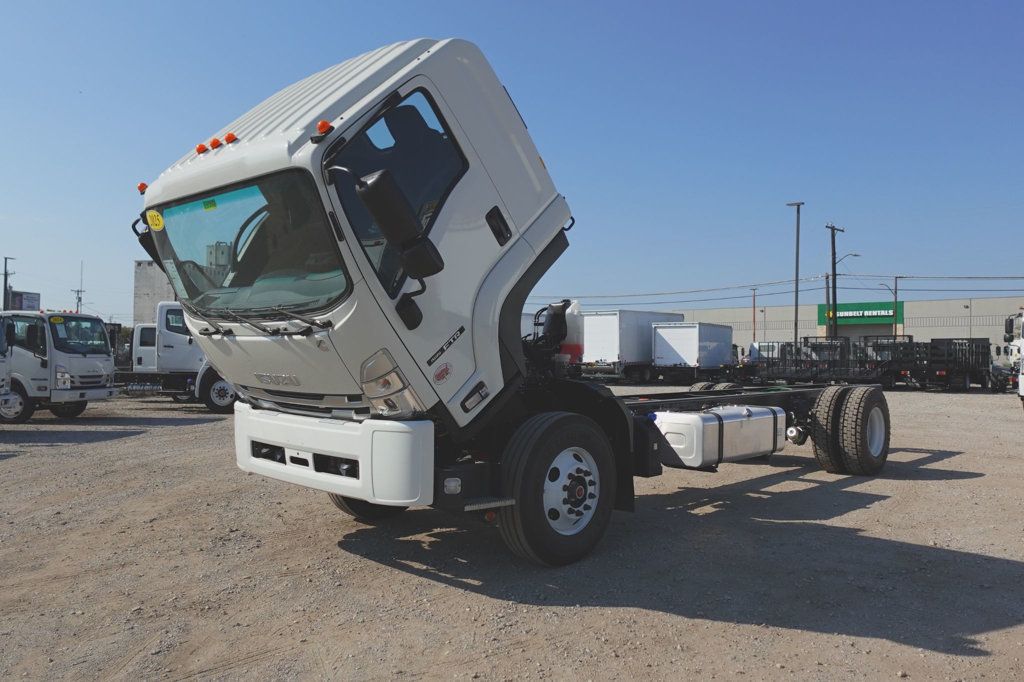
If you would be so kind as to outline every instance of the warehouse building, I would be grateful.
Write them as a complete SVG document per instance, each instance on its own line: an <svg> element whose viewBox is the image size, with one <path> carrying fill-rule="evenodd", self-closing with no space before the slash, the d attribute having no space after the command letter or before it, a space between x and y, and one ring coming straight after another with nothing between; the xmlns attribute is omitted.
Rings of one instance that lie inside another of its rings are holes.
<svg viewBox="0 0 1024 682"><path fill-rule="evenodd" d="M164 272L151 260L136 260L134 270L133 303L133 324L151 324L155 322L156 303L163 301L174 301L176 297Z"/></svg>
<svg viewBox="0 0 1024 682"><path fill-rule="evenodd" d="M856 340L866 336L892 334L895 315L896 333L913 336L915 340L926 341L935 338L964 337L989 338L994 346L1003 344L1004 322L1008 316L1017 313L1024 305L1024 296L986 298L965 298L919 301L879 301L838 303L839 334ZM793 305L760 306L752 307L684 310L687 321L726 324L734 328L734 343L746 348L753 341L793 341ZM826 336L827 309L824 304L800 305L798 334L802 336Z"/></svg>

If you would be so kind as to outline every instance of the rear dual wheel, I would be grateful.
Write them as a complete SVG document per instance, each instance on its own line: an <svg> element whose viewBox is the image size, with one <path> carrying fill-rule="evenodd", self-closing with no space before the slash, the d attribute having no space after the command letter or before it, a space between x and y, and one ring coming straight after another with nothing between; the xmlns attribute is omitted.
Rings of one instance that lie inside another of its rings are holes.
<svg viewBox="0 0 1024 682"><path fill-rule="evenodd" d="M696 382L689 387L690 392L696 392L700 391L711 390L715 384L712 382Z"/></svg>
<svg viewBox="0 0 1024 682"><path fill-rule="evenodd" d="M815 456L821 467L830 473L864 475L876 475L884 466L888 455L890 440L890 415L884 394L879 388L871 386L851 388L846 386L833 386L825 388L817 399L811 414L811 434Z"/></svg>

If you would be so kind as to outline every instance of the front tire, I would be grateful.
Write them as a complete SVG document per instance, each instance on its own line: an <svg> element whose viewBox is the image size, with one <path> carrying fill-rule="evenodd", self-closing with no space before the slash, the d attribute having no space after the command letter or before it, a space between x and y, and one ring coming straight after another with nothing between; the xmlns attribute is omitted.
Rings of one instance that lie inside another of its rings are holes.
<svg viewBox="0 0 1024 682"><path fill-rule="evenodd" d="M200 390L200 395L207 408L212 412L222 414L233 412L233 406L237 396L232 385L214 372L208 372L203 379Z"/></svg>
<svg viewBox="0 0 1024 682"><path fill-rule="evenodd" d="M85 410L87 406L87 401L78 401L80 402L65 403L48 406L49 411L56 417L62 419L71 419L80 416Z"/></svg>
<svg viewBox="0 0 1024 682"><path fill-rule="evenodd" d="M548 412L532 416L519 426L504 449L501 467L501 487L503 497L515 499L515 505L499 508L498 519L501 536L512 552L534 563L550 566L566 565L580 560L590 553L602 538L610 522L615 496L616 471L611 445L601 428L587 417L569 412Z"/></svg>
<svg viewBox="0 0 1024 682"><path fill-rule="evenodd" d="M331 493L327 494L336 507L350 516L365 523L371 524L395 517L408 509L404 506L392 506L382 505L354 498L346 497Z"/></svg>
<svg viewBox="0 0 1024 682"><path fill-rule="evenodd" d="M12 402L10 406L0 410L0 419L6 422L18 424L27 422L31 418L35 411L35 403L28 397L27 393L19 383L12 386Z"/></svg>

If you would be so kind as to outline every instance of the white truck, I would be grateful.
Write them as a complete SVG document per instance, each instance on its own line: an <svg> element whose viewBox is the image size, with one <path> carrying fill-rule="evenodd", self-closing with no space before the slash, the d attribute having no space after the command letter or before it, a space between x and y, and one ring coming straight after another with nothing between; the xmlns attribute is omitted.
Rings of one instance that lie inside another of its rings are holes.
<svg viewBox="0 0 1024 682"><path fill-rule="evenodd" d="M636 383L649 383L654 377L652 346L652 324L656 322L684 322L684 314L678 313L631 310L624 309L607 311L583 311L583 348L581 369L584 376L621 378Z"/></svg>
<svg viewBox="0 0 1024 682"><path fill-rule="evenodd" d="M657 322L652 324L652 351L655 374L663 377L668 382L689 384L702 388L713 388L712 384L727 388L738 371L732 340L732 326L709 323Z"/></svg>
<svg viewBox="0 0 1024 682"><path fill-rule="evenodd" d="M1024 407L1024 352L1024 312L1019 312L1006 318L1005 323L1003 340L1005 345L997 348L998 353L996 362L993 367L993 376L996 377L996 369L1005 369L1005 375L1010 386L1015 388L1022 401Z"/></svg>
<svg viewBox="0 0 1024 682"><path fill-rule="evenodd" d="M882 469L888 453L889 421L885 398L876 387L667 394L618 398L602 385L568 379L559 357L567 333L566 304L549 305L540 334L523 341L520 315L532 287L568 247L569 206L558 193L517 109L479 49L466 41L421 39L390 45L339 64L284 89L198 145L148 186L143 183L144 211L133 226L141 245L166 271L184 308L186 324L218 373L235 386L234 441L237 464L246 471L326 492L341 511L368 522L381 522L415 505L482 514L494 522L512 552L540 564L567 564L586 556L604 535L613 510L634 508L634 476L658 476L663 466L706 471L729 459L766 455L812 436L819 460L830 471L870 475Z"/></svg>
<svg viewBox="0 0 1024 682"><path fill-rule="evenodd" d="M29 420L37 408L44 407L59 418L70 419L82 414L90 402L112 398L118 393L114 385L114 363L105 326L100 318L86 314L7 311L0 314L0 322L3 326L10 346L9 356L12 399L6 407L0 408L0 419L14 423L22 423Z"/></svg>
<svg viewBox="0 0 1024 682"><path fill-rule="evenodd" d="M132 342L132 370L130 374L119 375L119 379L127 382L130 386L138 384L159 386L159 393L168 395L177 402L200 400L214 413L231 413L236 397L234 388L215 371L207 361L204 352L185 323L183 307L178 302L166 301L156 304L156 324L141 324L134 326Z"/></svg>

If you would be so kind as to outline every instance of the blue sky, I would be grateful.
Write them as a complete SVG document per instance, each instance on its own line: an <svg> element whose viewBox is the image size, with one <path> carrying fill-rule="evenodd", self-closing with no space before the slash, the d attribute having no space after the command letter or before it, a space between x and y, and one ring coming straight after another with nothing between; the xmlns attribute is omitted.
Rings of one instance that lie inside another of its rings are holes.
<svg viewBox="0 0 1024 682"><path fill-rule="evenodd" d="M46 307L72 306L80 261L84 261L88 308L127 323L131 315L132 260L143 256L127 228L141 205L134 185L153 178L188 149L284 85L381 44L418 36L467 38L481 45L521 110L551 172L578 219L569 250L537 288L538 294L614 294L684 290L792 277L792 200L804 200L802 271L814 275L828 268L827 221L846 227L839 249L863 254L842 264L854 272L928 274L1022 274L1024 111L1024 4L1016 2L823 2L643 3L548 2L312 3L6 3L0 23L0 125L6 131L0 165L0 255L15 256L15 288L42 292ZM763 298L764 303L786 303L790 295ZM1024 281L990 285L1024 288Z"/></svg>

